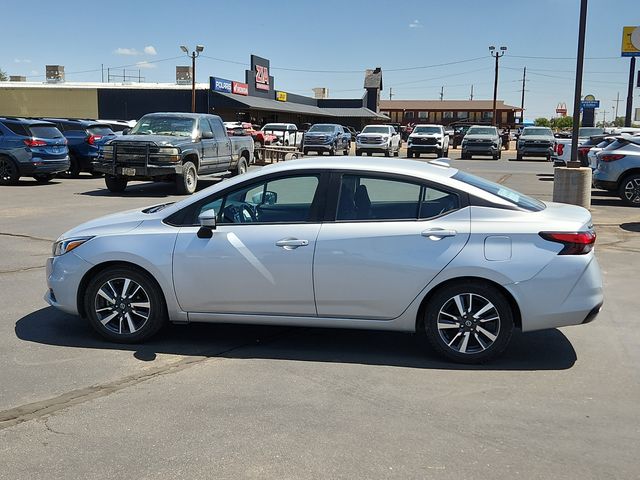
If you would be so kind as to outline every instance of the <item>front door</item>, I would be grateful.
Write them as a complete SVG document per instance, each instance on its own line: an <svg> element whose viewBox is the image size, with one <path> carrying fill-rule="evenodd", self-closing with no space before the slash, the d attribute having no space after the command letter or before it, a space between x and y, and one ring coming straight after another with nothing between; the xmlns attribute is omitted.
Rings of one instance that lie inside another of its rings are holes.
<svg viewBox="0 0 640 480"><path fill-rule="evenodd" d="M215 169L218 162L217 142L214 137L213 132L209 123L206 119L202 118L200 120L201 142L202 153L201 160L201 166L200 171L204 172Z"/></svg>
<svg viewBox="0 0 640 480"><path fill-rule="evenodd" d="M318 316L325 317L392 319L398 317L427 285L461 250L466 243L470 233L470 208L461 208L463 201L456 193L411 181L405 181L382 176L344 174L341 179L336 221L323 223L317 242L314 264L314 279Z"/></svg>
<svg viewBox="0 0 640 480"><path fill-rule="evenodd" d="M253 183L223 194L214 195L195 204L190 223L202 212L213 209L217 212L217 226L211 238L198 238L198 226L183 226L178 234L173 257L174 284L179 304L183 310L194 313L221 313L316 316L313 286L313 256L320 225L316 215L320 208L315 205L324 198L316 194L320 181L320 175L306 174L302 176L278 177Z"/></svg>

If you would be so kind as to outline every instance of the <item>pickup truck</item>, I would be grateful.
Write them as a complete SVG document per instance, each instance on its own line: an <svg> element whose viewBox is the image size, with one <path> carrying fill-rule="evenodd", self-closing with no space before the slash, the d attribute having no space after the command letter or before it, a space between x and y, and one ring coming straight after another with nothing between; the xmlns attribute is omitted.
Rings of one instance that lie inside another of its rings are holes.
<svg viewBox="0 0 640 480"><path fill-rule="evenodd" d="M517 160L522 160L525 156L530 157L544 157L550 161L554 151L555 138L551 129L547 127L530 126L523 129L516 143L517 151Z"/></svg>
<svg viewBox="0 0 640 480"><path fill-rule="evenodd" d="M555 166L565 166L571 157L571 146L572 140L570 134L567 138L556 138L554 146L554 153L552 157ZM604 134L604 129L595 127L580 127L578 131L578 146L580 146L588 140L592 136Z"/></svg>
<svg viewBox="0 0 640 480"><path fill-rule="evenodd" d="M374 153L384 153L385 157L394 156L398 156L401 145L401 139L399 134L392 125L367 125L356 138L356 148L355 152L356 156L360 156L364 153L370 156Z"/></svg>
<svg viewBox="0 0 640 480"><path fill-rule="evenodd" d="M105 183L110 192L121 192L125 190L128 182L134 180L174 181L178 194L188 195L195 192L199 175L214 174L229 171L234 175L245 173L253 158L254 148L253 140L248 136L229 137L220 117L213 115L185 113L152 113L142 117L130 131L124 131L125 135L117 137L104 145L97 160L94 164L94 171L105 173Z"/></svg>

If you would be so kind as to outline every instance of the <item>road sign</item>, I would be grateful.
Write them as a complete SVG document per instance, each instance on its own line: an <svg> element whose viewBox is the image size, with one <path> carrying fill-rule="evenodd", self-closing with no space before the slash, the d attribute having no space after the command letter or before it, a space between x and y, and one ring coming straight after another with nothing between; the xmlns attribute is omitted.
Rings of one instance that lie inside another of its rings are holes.
<svg viewBox="0 0 640 480"><path fill-rule="evenodd" d="M623 26L622 44L621 51L621 56L640 56L640 26Z"/></svg>

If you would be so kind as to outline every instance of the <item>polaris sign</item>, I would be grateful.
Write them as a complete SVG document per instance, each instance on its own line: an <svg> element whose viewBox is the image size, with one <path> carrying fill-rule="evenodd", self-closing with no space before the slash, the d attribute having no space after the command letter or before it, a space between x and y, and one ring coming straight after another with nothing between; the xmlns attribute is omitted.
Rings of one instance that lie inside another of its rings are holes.
<svg viewBox="0 0 640 480"><path fill-rule="evenodd" d="M232 93L232 81L220 78L210 77L210 88L214 91L228 93Z"/></svg>

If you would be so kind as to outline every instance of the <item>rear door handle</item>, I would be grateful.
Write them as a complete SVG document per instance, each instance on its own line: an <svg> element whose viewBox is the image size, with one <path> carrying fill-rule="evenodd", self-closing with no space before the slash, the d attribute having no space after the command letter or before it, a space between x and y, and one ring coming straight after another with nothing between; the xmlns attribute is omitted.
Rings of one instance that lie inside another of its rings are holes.
<svg viewBox="0 0 640 480"><path fill-rule="evenodd" d="M287 250L291 250L300 247L310 245L308 240L292 238L286 238L276 241L276 246L281 247Z"/></svg>
<svg viewBox="0 0 640 480"><path fill-rule="evenodd" d="M421 232L421 236L427 237L432 240L439 240L446 237L452 237L458 234L454 229L431 228L433 229L427 229Z"/></svg>

